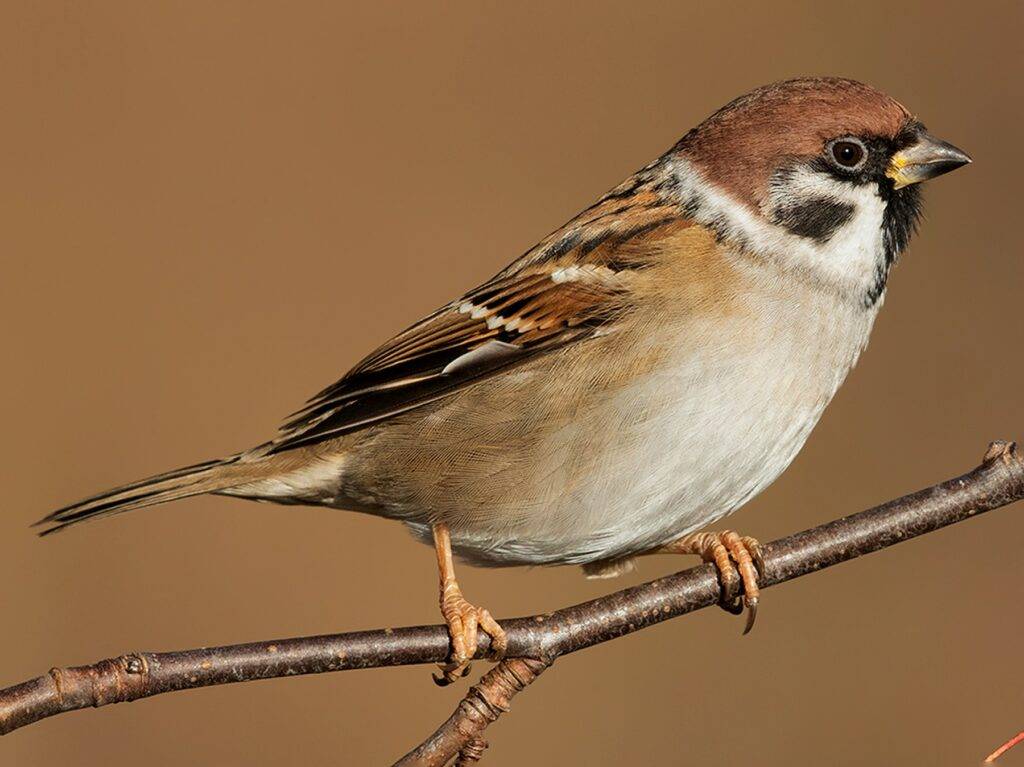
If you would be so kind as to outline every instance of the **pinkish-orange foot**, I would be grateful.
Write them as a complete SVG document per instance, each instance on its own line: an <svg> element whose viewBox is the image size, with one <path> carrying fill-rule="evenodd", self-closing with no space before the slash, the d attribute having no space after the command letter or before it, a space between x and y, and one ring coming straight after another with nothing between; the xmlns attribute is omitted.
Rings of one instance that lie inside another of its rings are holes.
<svg viewBox="0 0 1024 767"><path fill-rule="evenodd" d="M732 531L692 533L657 549L654 553L696 554L706 562L714 563L719 572L722 608L733 614L741 614L745 607L748 614L743 634L749 633L755 623L759 601L758 579L764 568L758 541L751 537L739 535ZM740 584L743 592L742 598L738 595Z"/></svg>
<svg viewBox="0 0 1024 767"><path fill-rule="evenodd" d="M475 656L478 646L478 635L481 630L490 636L490 658L495 661L503 659L507 646L507 637L505 632L486 609L474 606L465 599L455 577L449 531L445 524L436 524L433 528L434 541L438 559L440 583L440 608L448 628L451 641L451 652L449 662L439 665L441 676L434 675L434 681L440 686L446 686L467 675L470 670L469 661Z"/></svg>

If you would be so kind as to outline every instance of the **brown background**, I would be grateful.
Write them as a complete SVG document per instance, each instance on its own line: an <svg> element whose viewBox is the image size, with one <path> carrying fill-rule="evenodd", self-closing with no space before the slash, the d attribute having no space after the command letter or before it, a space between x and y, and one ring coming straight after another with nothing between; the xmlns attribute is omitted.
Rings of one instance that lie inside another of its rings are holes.
<svg viewBox="0 0 1024 767"><path fill-rule="evenodd" d="M4 485L0 555L4 625L0 642L0 683L13 683L59 664L87 662L131 649L160 649L436 621L434 557L395 524L350 514L206 498L109 520L40 542L26 525L57 505L123 480L249 446L271 434L278 419L396 330L483 279L664 148L719 104L761 82L812 72L865 79L909 104L936 133L972 152L975 165L931 185L924 228L897 271L871 347L792 469L732 522L767 540L932 483L973 466L992 437L1024 437L1020 398L1021 282L1020 4L889 3L740 3L380 4L372 10L335 3L5 2L0 13L0 234ZM754 635L741 639L739 621L709 610L563 660L493 730L487 764L972 764L1024 723L1020 679L1020 550L1024 510L1018 507L768 592ZM0 762L14 766L381 764L401 754L445 717L465 688L437 691L422 668L347 673L204 690L60 717L13 734L0 743ZM577 569L461 571L466 593L502 616L550 610L681 566L660 558L620 583L584 582Z"/></svg>

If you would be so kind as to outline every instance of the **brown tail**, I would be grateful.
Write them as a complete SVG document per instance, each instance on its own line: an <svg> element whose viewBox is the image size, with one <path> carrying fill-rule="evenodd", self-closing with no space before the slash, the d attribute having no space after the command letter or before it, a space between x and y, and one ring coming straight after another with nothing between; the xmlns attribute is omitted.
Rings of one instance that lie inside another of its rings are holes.
<svg viewBox="0 0 1024 767"><path fill-rule="evenodd" d="M35 524L49 526L39 533L44 536L62 530L71 525L102 516L145 507L192 496L223 490L252 480L252 470L238 465L239 455L225 459L210 461L170 471L98 494L57 510Z"/></svg>

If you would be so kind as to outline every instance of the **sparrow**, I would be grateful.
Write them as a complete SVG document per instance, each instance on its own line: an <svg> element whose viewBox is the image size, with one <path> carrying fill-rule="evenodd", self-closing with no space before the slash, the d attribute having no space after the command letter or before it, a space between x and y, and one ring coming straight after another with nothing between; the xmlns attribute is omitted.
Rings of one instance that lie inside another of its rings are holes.
<svg viewBox="0 0 1024 767"><path fill-rule="evenodd" d="M591 578L626 572L638 555L662 552L695 554L717 565L724 607L746 611L749 631L758 605L759 543L732 531L698 532L755 497L788 467L864 348L884 298L889 272L916 228L921 208L919 183L971 162L966 153L934 137L903 105L868 85L842 78L801 78L760 87L720 108L665 152L552 233L492 278L398 334L309 401L265 444L224 458L188 466L110 490L57 510L41 520L45 535L86 520L207 493L286 504L318 505L366 513L402 522L418 538L435 546L440 579L440 608L451 635L451 652L439 681L450 682L467 672L481 632L489 634L491 658L503 656L506 636L489 611L465 600L455 574L453 554L472 564L492 566L579 564Z"/></svg>

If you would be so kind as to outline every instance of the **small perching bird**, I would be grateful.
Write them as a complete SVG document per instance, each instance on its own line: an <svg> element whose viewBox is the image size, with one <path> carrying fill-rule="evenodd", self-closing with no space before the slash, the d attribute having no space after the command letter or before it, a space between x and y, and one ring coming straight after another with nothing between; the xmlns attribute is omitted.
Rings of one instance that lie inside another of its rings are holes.
<svg viewBox="0 0 1024 767"><path fill-rule="evenodd" d="M658 552L696 553L719 567L725 606L748 611L748 631L757 607L757 542L731 532L696 533L762 491L790 464L866 344L892 267L916 226L921 203L917 183L971 162L964 152L931 136L901 104L865 85L848 79L806 78L761 87L725 106L644 167L485 283L394 337L295 414L273 440L239 454L162 474L85 499L46 516L47 534L83 520L205 493L354 510L401 521L418 537L436 545L441 583L441 609L453 639L445 680L457 678L476 651L478 630L489 633L494 656L504 653L505 634L488 612L464 600L455 577L451 553L481 565L579 564L593 577L627 570L636 555Z"/></svg>

